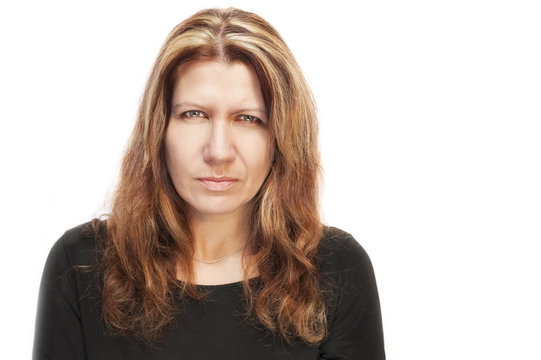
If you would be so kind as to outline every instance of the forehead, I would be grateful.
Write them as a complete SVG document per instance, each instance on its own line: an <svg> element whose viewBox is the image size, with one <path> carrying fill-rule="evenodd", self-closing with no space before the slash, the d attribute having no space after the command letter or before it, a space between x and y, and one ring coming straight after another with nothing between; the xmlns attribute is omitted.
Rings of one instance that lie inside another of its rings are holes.
<svg viewBox="0 0 541 360"><path fill-rule="evenodd" d="M179 96L185 96L197 94L202 96L211 95L218 91L221 95L226 96L232 93L238 95L258 97L261 93L261 87L258 79L253 67L241 62L235 62L229 63L217 61L191 61L180 64L175 70L173 88L174 97Z"/></svg>

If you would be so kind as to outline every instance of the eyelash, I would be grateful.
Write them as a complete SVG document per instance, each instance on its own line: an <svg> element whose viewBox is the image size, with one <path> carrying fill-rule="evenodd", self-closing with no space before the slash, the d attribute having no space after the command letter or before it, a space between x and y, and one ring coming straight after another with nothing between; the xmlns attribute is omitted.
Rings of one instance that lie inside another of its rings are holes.
<svg viewBox="0 0 541 360"><path fill-rule="evenodd" d="M206 118L209 116L208 115L201 111L195 110L191 110L181 113L180 116L182 118L194 119L199 118ZM262 124L263 122L261 119L255 116L243 114L238 116L240 119L248 124L257 123Z"/></svg>
<svg viewBox="0 0 541 360"><path fill-rule="evenodd" d="M180 117L183 118L188 118L192 119L204 117L208 116L204 113L205 112L194 110L189 110L182 113L181 113ZM190 116L190 114L195 115L197 116Z"/></svg>
<svg viewBox="0 0 541 360"><path fill-rule="evenodd" d="M252 115L240 115L240 118L244 120L245 122L250 123L262 123L261 119ZM249 118L250 120L247 119Z"/></svg>

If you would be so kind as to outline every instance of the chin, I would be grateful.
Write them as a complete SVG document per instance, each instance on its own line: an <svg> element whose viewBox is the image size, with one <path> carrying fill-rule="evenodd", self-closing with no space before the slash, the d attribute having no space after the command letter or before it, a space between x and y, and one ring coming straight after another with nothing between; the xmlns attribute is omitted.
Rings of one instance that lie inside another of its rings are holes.
<svg viewBox="0 0 541 360"><path fill-rule="evenodd" d="M200 206L195 206L191 205L191 207L195 213L205 216L224 216L231 215L237 213L241 210L244 209L245 205L239 204L216 204L210 201L204 205Z"/></svg>

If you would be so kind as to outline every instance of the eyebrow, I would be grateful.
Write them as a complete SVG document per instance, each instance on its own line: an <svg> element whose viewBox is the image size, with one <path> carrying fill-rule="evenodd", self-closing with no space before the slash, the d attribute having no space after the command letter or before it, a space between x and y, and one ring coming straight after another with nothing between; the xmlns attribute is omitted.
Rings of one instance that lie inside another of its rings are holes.
<svg viewBox="0 0 541 360"><path fill-rule="evenodd" d="M184 107L185 107L204 108L205 107L199 104L188 102L182 102L173 105L173 108Z"/></svg>
<svg viewBox="0 0 541 360"><path fill-rule="evenodd" d="M240 108L242 109L238 109L237 112L257 112L263 115L267 116L267 111L261 108Z"/></svg>
<svg viewBox="0 0 541 360"><path fill-rule="evenodd" d="M206 108L206 107L200 104L195 103L191 102L182 102L173 105L174 110L175 109L181 107L191 108L202 109ZM237 112L257 112L267 117L267 113L266 109L262 108L254 107L247 107L245 108L241 108L234 111Z"/></svg>

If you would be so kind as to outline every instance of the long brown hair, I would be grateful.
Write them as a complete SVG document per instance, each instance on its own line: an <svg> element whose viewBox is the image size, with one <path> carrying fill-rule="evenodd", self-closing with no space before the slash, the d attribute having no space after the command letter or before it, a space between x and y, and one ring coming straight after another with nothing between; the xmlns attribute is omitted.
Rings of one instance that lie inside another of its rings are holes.
<svg viewBox="0 0 541 360"><path fill-rule="evenodd" d="M326 330L325 304L322 298L315 259L322 230L318 209L318 189L320 166L317 142L317 118L312 96L300 69L290 51L275 29L262 18L252 13L231 8L224 10L213 9L200 11L175 27L169 35L159 53L146 86L133 133L122 163L120 179L107 223L107 238L104 255L103 316L106 324L114 332L124 334L131 333L150 343L159 338L174 315L176 289L180 287L182 296L203 297L193 282L192 261L194 246L188 222L185 201L176 193L168 174L164 157L164 135L168 123L175 69L183 62L193 60L241 61L253 67L258 77L267 109L274 149L273 165L267 178L252 202L253 210L249 223L251 231L249 244L252 255L246 265L244 287L249 306L247 313L253 315L263 325L287 339L298 338L307 343L316 344L323 340ZM260 279L258 287L246 277L256 269ZM178 282L177 271L187 276L187 281Z"/></svg>

